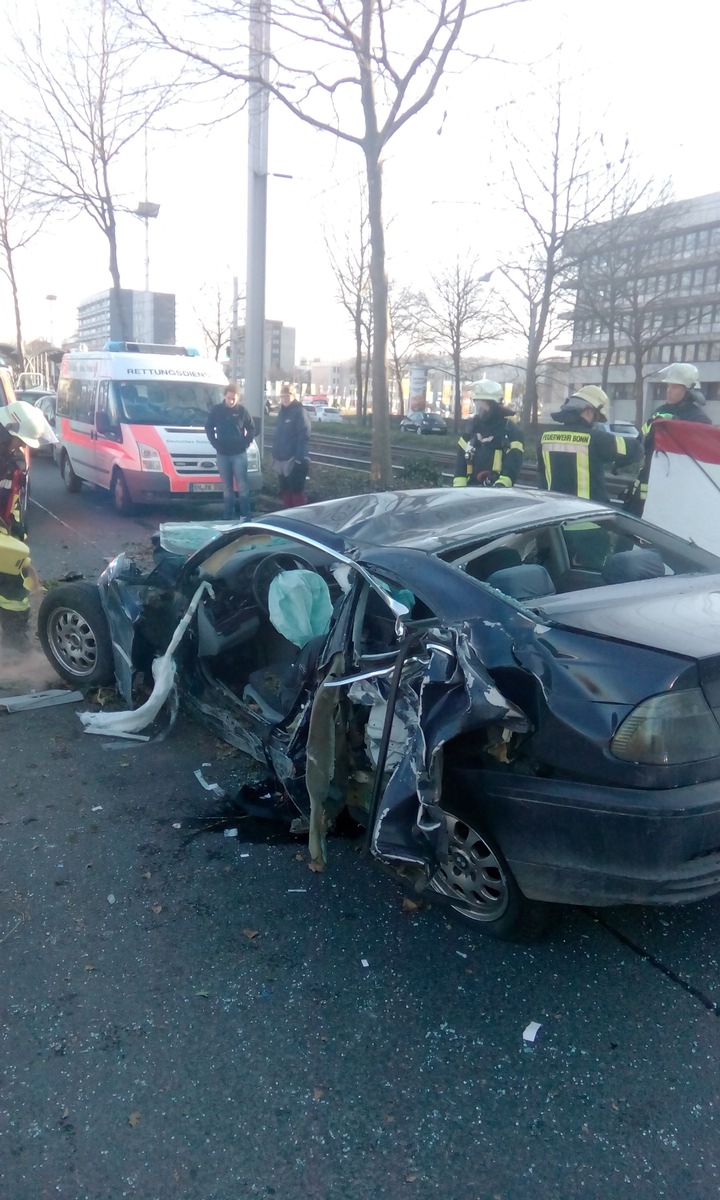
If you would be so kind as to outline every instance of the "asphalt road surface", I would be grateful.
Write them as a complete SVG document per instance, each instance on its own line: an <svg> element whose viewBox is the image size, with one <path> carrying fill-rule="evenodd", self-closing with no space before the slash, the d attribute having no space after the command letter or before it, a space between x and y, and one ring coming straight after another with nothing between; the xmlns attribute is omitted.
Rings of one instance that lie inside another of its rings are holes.
<svg viewBox="0 0 720 1200"><path fill-rule="evenodd" d="M436 908L404 913L400 890L348 840L332 840L326 873L311 874L303 841L274 840L251 822L239 822L237 838L195 822L221 810L221 801L194 778L197 767L231 793L260 768L182 718L166 741L118 748L82 732L73 705L21 714L0 713L3 753L0 811L0 1008L2 1012L2 1096L0 1100L0 1197L4 1200L170 1200L375 1200L575 1200L711 1199L720 1193L718 1122L720 1035L719 901L666 910L568 911L547 940L530 947L501 944L454 925ZM49 462L35 471L32 543L37 566L48 579L78 568L90 576L125 543L141 543L157 525L158 512L125 522L97 495L66 496ZM36 654L19 665L1 662L2 693L44 686L52 675ZM534 1043L522 1038L531 1021L541 1025Z"/></svg>

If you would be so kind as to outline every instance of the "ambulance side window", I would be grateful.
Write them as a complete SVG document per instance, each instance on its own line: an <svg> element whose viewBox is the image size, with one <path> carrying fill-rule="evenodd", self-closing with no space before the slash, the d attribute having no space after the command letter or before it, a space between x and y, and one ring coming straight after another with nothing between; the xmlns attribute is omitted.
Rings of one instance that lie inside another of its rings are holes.
<svg viewBox="0 0 720 1200"><path fill-rule="evenodd" d="M68 416L71 420L90 424L94 423L94 396L95 386L93 382L73 379L69 383L66 394L67 399L65 409Z"/></svg>
<svg viewBox="0 0 720 1200"><path fill-rule="evenodd" d="M118 435L120 430L120 422L117 404L113 391L107 381L102 381L98 387L97 410L98 418L102 413L106 419L98 423L105 426L106 432L112 435Z"/></svg>

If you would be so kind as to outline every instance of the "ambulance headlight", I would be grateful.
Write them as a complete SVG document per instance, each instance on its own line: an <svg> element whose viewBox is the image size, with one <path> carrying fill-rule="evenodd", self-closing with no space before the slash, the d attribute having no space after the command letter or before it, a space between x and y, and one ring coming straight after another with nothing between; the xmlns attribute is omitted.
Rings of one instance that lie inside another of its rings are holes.
<svg viewBox="0 0 720 1200"><path fill-rule="evenodd" d="M141 469L149 471L162 472L162 465L159 452L154 448L138 442L138 449Z"/></svg>

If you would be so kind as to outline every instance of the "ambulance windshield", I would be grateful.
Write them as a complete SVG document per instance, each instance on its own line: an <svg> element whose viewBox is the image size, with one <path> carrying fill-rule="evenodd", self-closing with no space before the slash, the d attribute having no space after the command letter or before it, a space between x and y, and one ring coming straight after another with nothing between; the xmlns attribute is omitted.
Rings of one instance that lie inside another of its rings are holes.
<svg viewBox="0 0 720 1200"><path fill-rule="evenodd" d="M156 379L112 384L114 399L123 422L131 424L188 427L204 427L210 410L214 405L223 402L224 385L197 381Z"/></svg>

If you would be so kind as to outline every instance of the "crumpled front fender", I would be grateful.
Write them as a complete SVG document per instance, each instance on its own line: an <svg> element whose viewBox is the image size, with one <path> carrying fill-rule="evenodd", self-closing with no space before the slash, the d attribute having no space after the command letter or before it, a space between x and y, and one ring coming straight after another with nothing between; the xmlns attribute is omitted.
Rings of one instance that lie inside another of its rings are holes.
<svg viewBox="0 0 720 1200"><path fill-rule="evenodd" d="M101 601L108 621L118 690L128 706L132 708L133 649L135 637L135 628L142 614L144 595L148 592L143 576L134 562L124 554L120 554L104 570L98 582Z"/></svg>
<svg viewBox="0 0 720 1200"><path fill-rule="evenodd" d="M530 724L524 714L502 695L481 663L467 631L462 628L445 630L441 637L430 634L424 644L429 656L420 685L416 679L412 686L400 685L393 711L404 714L408 731L407 750L388 781L380 802L372 831L371 848L376 856L418 866L424 869L428 876L434 872L445 849L446 832L442 811L443 749L447 742L468 731L477 731L478 735L491 726L515 732L528 730ZM410 706L414 709L412 723L406 719ZM386 720L392 720L393 712L387 711Z"/></svg>

